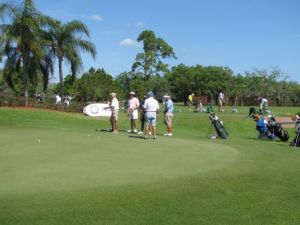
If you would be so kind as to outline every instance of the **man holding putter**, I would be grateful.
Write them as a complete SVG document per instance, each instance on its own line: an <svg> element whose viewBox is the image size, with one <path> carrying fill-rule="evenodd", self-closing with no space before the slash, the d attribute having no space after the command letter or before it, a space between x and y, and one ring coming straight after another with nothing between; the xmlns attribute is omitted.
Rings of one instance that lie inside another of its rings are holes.
<svg viewBox="0 0 300 225"><path fill-rule="evenodd" d="M172 135L172 121L174 114L173 116L174 106L172 100L171 100L169 95L166 95L165 98L166 100L164 112L164 122L166 126L167 124L167 133L163 135L166 136L171 137Z"/></svg>
<svg viewBox="0 0 300 225"><path fill-rule="evenodd" d="M138 113L138 109L140 104L138 99L135 97L135 93L134 92L130 92L130 98L128 102L128 107L127 114L131 122L131 130L128 130L128 133L137 133L137 125Z"/></svg>
<svg viewBox="0 0 300 225"><path fill-rule="evenodd" d="M105 107L104 110L109 109L111 109L112 113L110 119L112 129L111 129L113 134L117 134L118 132L118 115L119 107L119 103L116 97L116 93L111 93L110 95L112 100L108 107Z"/></svg>

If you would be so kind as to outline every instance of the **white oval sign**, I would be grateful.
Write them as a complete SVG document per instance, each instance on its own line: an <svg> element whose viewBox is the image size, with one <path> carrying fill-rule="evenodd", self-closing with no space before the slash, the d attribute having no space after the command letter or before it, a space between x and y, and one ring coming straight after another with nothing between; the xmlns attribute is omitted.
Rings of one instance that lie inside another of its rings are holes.
<svg viewBox="0 0 300 225"><path fill-rule="evenodd" d="M109 109L105 110L104 108L108 107L110 105L103 103L95 103L97 104L92 104L85 107L83 111L84 114L89 116L98 117L102 117L100 116L107 117L111 116L111 110Z"/></svg>

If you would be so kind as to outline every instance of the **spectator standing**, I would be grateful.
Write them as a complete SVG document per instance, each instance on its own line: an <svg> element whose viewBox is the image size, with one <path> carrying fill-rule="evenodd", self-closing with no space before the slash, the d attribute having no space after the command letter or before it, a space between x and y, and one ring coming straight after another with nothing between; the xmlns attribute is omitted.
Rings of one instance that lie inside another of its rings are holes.
<svg viewBox="0 0 300 225"><path fill-rule="evenodd" d="M61 98L58 93L55 98L56 100L55 104L60 104L61 102Z"/></svg>
<svg viewBox="0 0 300 225"><path fill-rule="evenodd" d="M129 133L137 133L137 125L138 113L138 109L140 104L139 100L135 97L135 93L134 92L130 92L130 98L128 102L128 106L127 113L131 123L131 130L128 130Z"/></svg>
<svg viewBox="0 0 300 225"><path fill-rule="evenodd" d="M188 111L191 111L191 106L193 106L193 101L194 93L191 93L188 97Z"/></svg>
<svg viewBox="0 0 300 225"><path fill-rule="evenodd" d="M117 134L118 132L118 115L119 107L119 103L116 97L116 93L112 93L110 94L111 98L111 102L108 107L105 107L104 110L108 109L110 108L112 112L110 119L112 129L111 130L113 134Z"/></svg>
<svg viewBox="0 0 300 225"><path fill-rule="evenodd" d="M174 114L173 116L174 106L173 101L171 100L169 95L166 95L165 98L166 100L164 112L164 122L166 126L167 124L167 133L163 135L166 136L172 137L172 121Z"/></svg>
<svg viewBox="0 0 300 225"><path fill-rule="evenodd" d="M225 102L225 93L224 95L223 91L220 91L219 95L218 96L218 104L219 112L224 112L223 105Z"/></svg>
<svg viewBox="0 0 300 225"><path fill-rule="evenodd" d="M159 106L157 99L154 99L154 95L152 91L151 90L148 94L148 99L145 100L144 108L146 124L146 133L144 139L148 139L149 135L150 126L151 126L153 131L154 139L157 139L156 120L157 122Z"/></svg>
<svg viewBox="0 0 300 225"><path fill-rule="evenodd" d="M147 98L147 96L144 96L144 100L143 101L140 105L140 117L141 127L141 131L137 134L142 135L144 134L145 122L145 116L144 107L145 101ZM151 135L150 131L149 134L150 135Z"/></svg>

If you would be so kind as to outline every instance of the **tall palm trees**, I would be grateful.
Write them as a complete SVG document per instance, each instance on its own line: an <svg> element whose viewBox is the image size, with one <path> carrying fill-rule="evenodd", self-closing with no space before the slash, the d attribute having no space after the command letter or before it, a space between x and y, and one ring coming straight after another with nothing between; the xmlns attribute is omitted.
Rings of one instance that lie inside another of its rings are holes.
<svg viewBox="0 0 300 225"><path fill-rule="evenodd" d="M51 34L53 43L52 44L53 48L52 49L53 54L55 54L58 59L59 69L59 73L61 89L61 94L62 98L64 97L63 68L63 61L71 66L71 71L73 79L74 79L79 71L82 67L82 61L80 51L86 52L91 54L95 60L96 54L96 49L93 43L90 42L81 38L82 35L89 37L89 32L86 26L80 21L75 20L65 24L60 24L56 27L53 28Z"/></svg>
<svg viewBox="0 0 300 225"><path fill-rule="evenodd" d="M24 87L24 97L28 100L28 78L34 80L38 72L43 73L44 77L48 77L49 73L53 71L53 61L45 54L45 50L47 50L47 41L43 38L47 37L45 29L56 25L56 21L44 15L36 10L33 0L24 0L23 4L18 5L10 4L0 4L0 15L3 22L6 15L11 18L11 24L4 24L0 25L0 30L1 34L0 41L0 46L3 53L6 57L4 72L7 79L9 79L9 75L14 71L18 70L21 66L23 67Z"/></svg>
<svg viewBox="0 0 300 225"><path fill-rule="evenodd" d="M28 100L28 79L34 84L39 74L42 74L44 78L44 86L48 85L49 76L54 70L54 62L56 58L58 59L60 83L61 85L61 95L64 96L63 71L63 61L70 65L73 78L75 78L77 74L82 67L82 61L80 51L90 53L95 60L96 54L96 49L93 43L86 40L82 39L82 35L89 37L89 32L86 26L81 22L75 20L66 24L62 24L56 20L44 15L38 11L35 7L33 0L24 0L21 5L10 4L0 4L0 18L4 22L5 17L9 17L11 22L8 24L0 24L0 61L4 58L4 75L8 83L13 85L12 74L22 68L24 81L24 97Z"/></svg>

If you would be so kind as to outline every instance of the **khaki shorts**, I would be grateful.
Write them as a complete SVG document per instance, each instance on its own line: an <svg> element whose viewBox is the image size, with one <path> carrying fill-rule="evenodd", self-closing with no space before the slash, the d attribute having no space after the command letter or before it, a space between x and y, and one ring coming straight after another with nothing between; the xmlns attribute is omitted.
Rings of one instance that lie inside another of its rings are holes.
<svg viewBox="0 0 300 225"><path fill-rule="evenodd" d="M164 124L167 125L172 125L172 120L174 115L171 113L166 113L164 116Z"/></svg>
<svg viewBox="0 0 300 225"><path fill-rule="evenodd" d="M113 111L110 118L110 121L115 122L119 121L118 120L118 111Z"/></svg>

